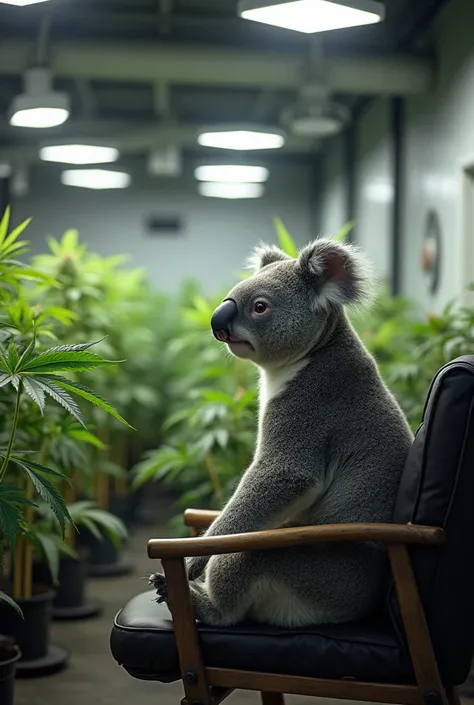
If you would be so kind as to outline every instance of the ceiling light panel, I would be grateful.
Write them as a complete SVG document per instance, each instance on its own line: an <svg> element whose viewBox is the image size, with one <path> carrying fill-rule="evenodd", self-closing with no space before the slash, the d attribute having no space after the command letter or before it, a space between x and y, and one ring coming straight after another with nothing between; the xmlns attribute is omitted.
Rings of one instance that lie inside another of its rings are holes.
<svg viewBox="0 0 474 705"><path fill-rule="evenodd" d="M39 155L41 160L52 162L74 164L78 165L108 163L116 161L119 156L118 150L112 147L77 144L58 145L46 146L41 149Z"/></svg>
<svg viewBox="0 0 474 705"><path fill-rule="evenodd" d="M261 197L264 193L264 186L260 183L225 183L203 182L198 184L198 191L202 196L209 197L234 200L239 199L253 199Z"/></svg>
<svg viewBox="0 0 474 705"><path fill-rule="evenodd" d="M242 18L275 26L305 33L315 33L377 23L384 19L385 9L383 4L374 0L239 0L238 6L239 14Z"/></svg>
<svg viewBox="0 0 474 705"><path fill-rule="evenodd" d="M244 151L256 150L275 149L282 147L284 143L284 136L275 132L268 132L249 130L220 130L201 133L198 137L198 142L201 146Z"/></svg>
<svg viewBox="0 0 474 705"><path fill-rule="evenodd" d="M69 170L63 171L61 175L61 183L65 185L99 190L106 189L122 189L127 187L131 184L131 179L128 173L102 169L84 169L74 170Z"/></svg>
<svg viewBox="0 0 474 705"><path fill-rule="evenodd" d="M207 182L244 183L260 183L264 182L268 179L269 171L267 168L261 166L241 165L205 165L197 167L194 173L197 180Z"/></svg>

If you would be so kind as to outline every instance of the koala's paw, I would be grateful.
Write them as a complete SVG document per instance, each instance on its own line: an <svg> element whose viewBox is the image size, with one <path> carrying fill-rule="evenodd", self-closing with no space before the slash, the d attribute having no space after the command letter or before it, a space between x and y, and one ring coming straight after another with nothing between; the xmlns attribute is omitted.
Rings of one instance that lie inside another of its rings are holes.
<svg viewBox="0 0 474 705"><path fill-rule="evenodd" d="M189 581L193 581L200 577L204 572L210 557L192 557L186 559L186 563L188 574Z"/></svg>
<svg viewBox="0 0 474 705"><path fill-rule="evenodd" d="M153 573L149 578L149 584L155 588L157 595L156 602L159 604L163 602L167 602L168 598L168 590L165 575L158 573Z"/></svg>

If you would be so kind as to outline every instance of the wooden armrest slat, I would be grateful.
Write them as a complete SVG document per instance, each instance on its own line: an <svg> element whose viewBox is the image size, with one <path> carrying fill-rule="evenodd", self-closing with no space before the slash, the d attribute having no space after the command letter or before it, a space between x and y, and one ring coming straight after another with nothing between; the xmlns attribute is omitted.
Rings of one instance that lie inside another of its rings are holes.
<svg viewBox="0 0 474 705"><path fill-rule="evenodd" d="M438 545L444 543L445 535L441 528L420 526L408 524L404 525L368 523L341 524L310 526L270 530L221 536L174 539L150 539L148 543L148 557L153 558L163 558L204 556L261 550L270 550L301 545L307 545L320 542L376 542L406 544L417 544Z"/></svg>
<svg viewBox="0 0 474 705"><path fill-rule="evenodd" d="M184 523L189 527L197 529L207 529L219 515L220 511L194 509L187 509L184 513Z"/></svg>

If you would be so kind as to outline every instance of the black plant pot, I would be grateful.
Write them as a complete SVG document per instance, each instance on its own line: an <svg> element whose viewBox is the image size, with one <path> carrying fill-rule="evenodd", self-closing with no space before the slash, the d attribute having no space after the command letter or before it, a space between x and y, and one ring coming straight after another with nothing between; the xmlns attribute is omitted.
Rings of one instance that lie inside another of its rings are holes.
<svg viewBox="0 0 474 705"><path fill-rule="evenodd" d="M86 574L89 577L117 577L129 574L134 571L131 563L124 559L111 540L106 534L102 534L102 538L98 539L87 531L81 531L82 540L88 548L88 554Z"/></svg>
<svg viewBox="0 0 474 705"><path fill-rule="evenodd" d="M55 588L55 596L53 602L52 616L53 620L76 620L94 617L100 614L101 608L99 601L86 598L86 579L87 565L83 557L77 559L70 556L60 556L59 581ZM45 584L52 585L52 577L48 568L44 563L37 563L34 567L34 580Z"/></svg>
<svg viewBox="0 0 474 705"><path fill-rule="evenodd" d="M69 655L66 649L49 643L49 636L54 592L49 587L34 585L32 598L21 598L16 601L24 614L24 619L12 608L5 604L0 604L0 624L3 633L13 638L21 652L21 657L16 666L16 677L36 677L49 675L60 670L66 665Z"/></svg>
<svg viewBox="0 0 474 705"><path fill-rule="evenodd" d="M17 661L21 658L21 653L19 648L12 638L0 636L0 703L3 705L13 705L14 699L14 683Z"/></svg>

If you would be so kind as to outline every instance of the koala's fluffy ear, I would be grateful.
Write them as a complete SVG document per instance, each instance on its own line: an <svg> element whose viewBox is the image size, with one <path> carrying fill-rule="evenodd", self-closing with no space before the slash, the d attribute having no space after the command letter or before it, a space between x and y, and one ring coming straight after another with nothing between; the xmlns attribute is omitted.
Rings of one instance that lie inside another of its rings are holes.
<svg viewBox="0 0 474 705"><path fill-rule="evenodd" d="M359 249L353 246L326 239L318 239L301 250L298 260L298 264L302 275L314 291L315 295L314 306L323 308L333 305L350 305L361 306L368 305L371 301L373 293L373 276L371 264Z"/></svg>
<svg viewBox="0 0 474 705"><path fill-rule="evenodd" d="M275 245L268 245L261 243L252 253L247 262L248 267L253 273L257 273L259 270L268 265L278 261L283 261L291 259L286 253Z"/></svg>

